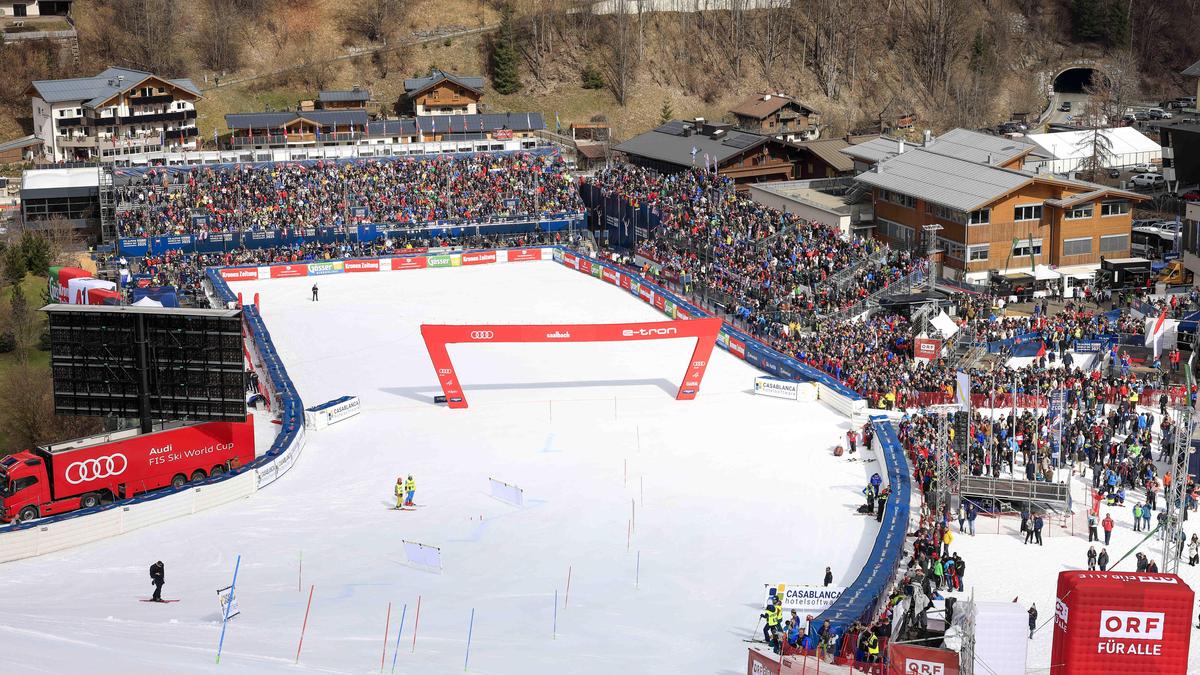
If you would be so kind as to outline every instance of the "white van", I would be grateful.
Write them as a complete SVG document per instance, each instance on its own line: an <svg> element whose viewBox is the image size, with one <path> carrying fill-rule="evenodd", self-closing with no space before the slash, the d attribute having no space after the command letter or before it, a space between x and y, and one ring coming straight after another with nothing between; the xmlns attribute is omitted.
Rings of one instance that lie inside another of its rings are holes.
<svg viewBox="0 0 1200 675"><path fill-rule="evenodd" d="M1133 176L1131 182L1135 187L1150 188L1155 188L1165 186L1165 179L1161 174L1151 173L1141 173Z"/></svg>

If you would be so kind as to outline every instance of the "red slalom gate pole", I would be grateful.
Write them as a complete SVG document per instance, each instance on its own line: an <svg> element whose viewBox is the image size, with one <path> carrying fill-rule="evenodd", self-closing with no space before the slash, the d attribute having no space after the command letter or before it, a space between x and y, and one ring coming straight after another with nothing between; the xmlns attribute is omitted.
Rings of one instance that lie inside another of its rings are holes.
<svg viewBox="0 0 1200 675"><path fill-rule="evenodd" d="M390 628L390 616L391 604L389 601L387 609L387 616L385 622L385 633L383 643L383 652L381 656L381 667L380 672L382 673L384 668L386 656L386 645L387 645Z"/></svg>
<svg viewBox="0 0 1200 675"><path fill-rule="evenodd" d="M415 646L417 639L417 630L419 626L419 615L421 603L421 596L419 595L414 625L414 629L412 647L412 652L416 653L415 652Z"/></svg>
<svg viewBox="0 0 1200 675"><path fill-rule="evenodd" d="M302 626L302 630L296 654L295 663L298 664L303 642L312 601L313 593L315 589L315 584L310 587L310 593L307 604L304 620Z"/></svg>

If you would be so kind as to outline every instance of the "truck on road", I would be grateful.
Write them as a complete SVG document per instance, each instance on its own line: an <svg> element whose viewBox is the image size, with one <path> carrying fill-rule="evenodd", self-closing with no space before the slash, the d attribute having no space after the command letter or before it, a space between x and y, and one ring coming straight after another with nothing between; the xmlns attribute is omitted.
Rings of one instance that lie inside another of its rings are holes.
<svg viewBox="0 0 1200 675"><path fill-rule="evenodd" d="M249 415L244 422L210 422L187 425L142 435L132 431L79 439L19 452L0 458L0 522L25 521L75 510L91 508L169 486L174 488L223 474L251 462L255 456L253 418Z"/></svg>

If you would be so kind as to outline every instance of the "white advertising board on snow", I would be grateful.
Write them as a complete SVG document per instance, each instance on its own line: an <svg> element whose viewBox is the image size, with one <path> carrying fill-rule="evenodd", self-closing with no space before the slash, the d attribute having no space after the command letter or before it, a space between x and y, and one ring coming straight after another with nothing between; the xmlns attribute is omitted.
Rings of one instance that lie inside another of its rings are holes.
<svg viewBox="0 0 1200 675"><path fill-rule="evenodd" d="M240 610L236 596L232 596L232 603L230 602L232 593L232 587L226 587L216 591L220 607L221 615L224 618L232 618L240 614ZM228 610L228 614L226 614L226 606L229 605Z"/></svg>
<svg viewBox="0 0 1200 675"><path fill-rule="evenodd" d="M766 598L765 603L772 603L779 599L782 610L787 611L794 609L798 612L814 614L822 612L830 607L841 595L846 590L842 586L825 586L790 584L766 585Z"/></svg>
<svg viewBox="0 0 1200 675"><path fill-rule="evenodd" d="M814 401L818 399L818 391L815 384L807 382L801 382L766 376L757 376L754 381L754 394L790 400L807 401Z"/></svg>
<svg viewBox="0 0 1200 675"><path fill-rule="evenodd" d="M511 485L493 478L489 478L491 496L502 501L518 506L523 506L523 490L515 485Z"/></svg>
<svg viewBox="0 0 1200 675"><path fill-rule="evenodd" d="M357 415L361 412L361 402L357 396L345 396L305 410L305 426L314 429L322 429L333 424Z"/></svg>
<svg viewBox="0 0 1200 675"><path fill-rule="evenodd" d="M404 548L409 564L440 573L442 565L441 560L441 553L439 548L422 544L421 543L403 540Z"/></svg>

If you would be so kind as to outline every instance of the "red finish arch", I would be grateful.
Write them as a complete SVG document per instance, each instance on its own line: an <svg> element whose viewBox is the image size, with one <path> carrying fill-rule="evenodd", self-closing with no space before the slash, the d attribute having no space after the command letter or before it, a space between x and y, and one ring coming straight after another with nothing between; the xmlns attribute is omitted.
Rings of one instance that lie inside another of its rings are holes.
<svg viewBox="0 0 1200 675"><path fill-rule="evenodd" d="M541 343L653 340L685 338L696 338L696 344L684 378L676 396L676 400L690 400L695 398L715 344L722 322L718 317L691 320L639 323L601 324L491 325L421 325L421 332L449 408L467 408L468 404L445 345L453 343Z"/></svg>

